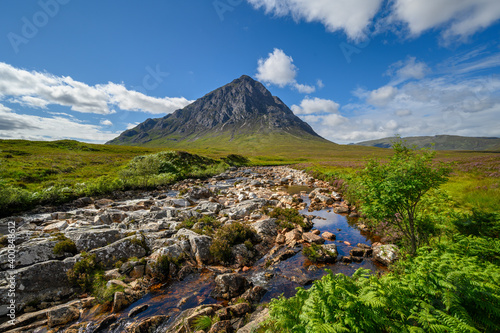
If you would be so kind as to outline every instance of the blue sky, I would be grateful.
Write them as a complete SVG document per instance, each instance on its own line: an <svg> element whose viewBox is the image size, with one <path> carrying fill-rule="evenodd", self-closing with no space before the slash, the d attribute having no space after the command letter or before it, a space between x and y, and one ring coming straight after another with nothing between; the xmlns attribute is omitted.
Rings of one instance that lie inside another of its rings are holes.
<svg viewBox="0 0 500 333"><path fill-rule="evenodd" d="M255 0L113 1L39 0L1 0L0 8L0 138L46 140L69 138L89 142L102 143L115 137L124 130L149 118L162 117L244 74L257 78L322 136L338 143L349 143L399 134L403 136L449 134L472 136L500 136L500 2L496 0Z"/></svg>

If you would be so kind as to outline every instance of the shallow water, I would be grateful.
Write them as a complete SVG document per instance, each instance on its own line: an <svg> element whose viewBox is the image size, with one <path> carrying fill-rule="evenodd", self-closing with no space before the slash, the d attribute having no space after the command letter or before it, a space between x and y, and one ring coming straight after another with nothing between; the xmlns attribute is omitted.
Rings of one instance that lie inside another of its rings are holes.
<svg viewBox="0 0 500 333"><path fill-rule="evenodd" d="M385 267L375 264L369 257L360 263L343 264L339 262L330 264L314 264L307 259L297 247L298 254L276 265L266 269L266 257L261 259L247 272L243 274L256 285L264 286L268 291L260 302L267 302L283 294L287 297L294 296L297 287L310 287L313 280L319 279L328 273L325 269L331 270L334 274L339 273L351 276L358 268L368 268L374 272L385 271ZM169 322L173 321L178 314L184 310L203 304L222 303L222 301L210 297L210 293L215 286L214 279L216 274L205 269L204 272L191 275L182 281L176 282L166 287L152 292L120 312L120 318L126 318L120 329L132 321L157 315L171 315ZM372 241L369 234L360 232L352 221L351 224L347 217L333 213L331 209L309 212L305 209L301 211L302 214L318 216L314 220L314 229L318 229L321 233L327 231L334 233L337 238L335 242L339 255L349 255L349 251L359 243L371 245ZM126 317L131 308L148 303L149 308L132 319ZM291 194L297 194L311 191L313 189L306 186L291 186L286 189ZM311 203L307 196L302 194L302 198L307 204ZM344 241L348 242L353 245L348 245ZM86 321L84 316L81 321ZM326 241L327 244L333 241Z"/></svg>

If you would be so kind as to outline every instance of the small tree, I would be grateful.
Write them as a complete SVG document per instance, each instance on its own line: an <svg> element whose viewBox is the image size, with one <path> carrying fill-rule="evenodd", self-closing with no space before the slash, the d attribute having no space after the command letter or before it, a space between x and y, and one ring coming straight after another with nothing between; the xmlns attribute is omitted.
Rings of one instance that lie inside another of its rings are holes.
<svg viewBox="0 0 500 333"><path fill-rule="evenodd" d="M425 149L419 150L407 148L401 141L393 143L394 154L387 163L380 163L371 159L361 174L360 192L364 214L378 222L385 221L390 225L394 226L402 233L404 240L408 242L411 255L416 253L421 225L428 223L422 216L423 207L421 207L422 198L432 189L436 189L442 184L446 182L450 170L442 165L433 166L432 161L436 153Z"/></svg>

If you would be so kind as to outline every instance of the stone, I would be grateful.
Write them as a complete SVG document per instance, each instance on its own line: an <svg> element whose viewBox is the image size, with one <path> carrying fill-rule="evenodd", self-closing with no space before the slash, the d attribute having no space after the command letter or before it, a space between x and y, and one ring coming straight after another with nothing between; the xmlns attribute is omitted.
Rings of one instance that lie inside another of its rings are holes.
<svg viewBox="0 0 500 333"><path fill-rule="evenodd" d="M222 298L229 299L236 297L244 293L252 284L244 277L235 273L227 273L225 274L218 275L215 279L216 286L212 293L212 297L218 297Z"/></svg>
<svg viewBox="0 0 500 333"><path fill-rule="evenodd" d="M254 229L258 236L263 239L270 237L275 237L277 234L277 228L276 219L272 218L268 219L267 219L255 222L251 224L250 223L250 227Z"/></svg>
<svg viewBox="0 0 500 333"><path fill-rule="evenodd" d="M330 232L326 231L321 234L322 238L327 239L325 240L329 240L331 241L336 240L336 235Z"/></svg>
<svg viewBox="0 0 500 333"><path fill-rule="evenodd" d="M285 234L286 242L286 243L290 243L293 241L297 241L302 239L302 233L297 229L293 229Z"/></svg>
<svg viewBox="0 0 500 333"><path fill-rule="evenodd" d="M145 273L145 265L138 265L134 266L132 271L129 274L129 276L133 279L137 279L143 277Z"/></svg>
<svg viewBox="0 0 500 333"><path fill-rule="evenodd" d="M62 231L68 227L68 225L67 221L61 221L53 223L52 223L44 227L43 230L45 232L53 232Z"/></svg>
<svg viewBox="0 0 500 333"><path fill-rule="evenodd" d="M16 247L17 252L14 258L14 266L18 268L31 265L42 262L56 259L62 256L54 254L53 249L57 242L50 239L33 239L35 240L30 240ZM10 268L11 261L9 261L9 250L7 247L0 250L0 267L2 270L6 270Z"/></svg>
<svg viewBox="0 0 500 333"><path fill-rule="evenodd" d="M315 198L315 199L319 199L319 202L323 204L329 205L333 204L334 200L331 197L320 194L317 194Z"/></svg>
<svg viewBox="0 0 500 333"><path fill-rule="evenodd" d="M175 237L178 238L187 237L191 248L191 253L192 255L200 265L204 263L208 263L212 258L210 251L210 247L212 243L212 238L204 235L200 235L193 231L184 228L179 230Z"/></svg>
<svg viewBox="0 0 500 333"><path fill-rule="evenodd" d="M264 308L259 311L255 311L251 316L249 320L249 323L244 326L237 331L237 333L249 333L257 331L257 330L262 323L269 318L269 308Z"/></svg>
<svg viewBox="0 0 500 333"><path fill-rule="evenodd" d="M241 267L250 264L254 256L253 252L248 249L245 244L240 244L233 246L231 249L232 256L235 260L235 264L239 267Z"/></svg>
<svg viewBox="0 0 500 333"><path fill-rule="evenodd" d="M340 214L345 214L349 213L349 208L345 206L336 206L338 207L334 207L333 211L335 212L333 213Z"/></svg>
<svg viewBox="0 0 500 333"><path fill-rule="evenodd" d="M312 230L311 233L313 233L315 235L320 235L321 234L320 230L315 229L317 230Z"/></svg>
<svg viewBox="0 0 500 333"><path fill-rule="evenodd" d="M259 303L263 296L267 293L266 289L260 286L257 285L245 291L240 297L246 300L252 304Z"/></svg>
<svg viewBox="0 0 500 333"><path fill-rule="evenodd" d="M85 251L87 252L94 249L105 246L109 244L117 241L123 237L122 233L118 230L114 229L82 229L77 231L66 232L65 235L74 242L79 252Z"/></svg>
<svg viewBox="0 0 500 333"><path fill-rule="evenodd" d="M307 232L302 234L302 239L305 241L309 243L322 244L326 241L325 240L319 236L310 232Z"/></svg>
<svg viewBox="0 0 500 333"><path fill-rule="evenodd" d="M140 313L143 312L148 309L149 305L148 304L144 304L135 307L129 311L128 316L129 317L131 318Z"/></svg>
<svg viewBox="0 0 500 333"><path fill-rule="evenodd" d="M106 287L109 288L115 286L123 287L124 288L128 288L129 286L124 282L120 280L110 280L106 283Z"/></svg>
<svg viewBox="0 0 500 333"><path fill-rule="evenodd" d="M385 265L389 265L395 262L398 258L398 252L399 250L397 246L393 244L389 244L385 245L382 245L372 246L373 252L373 259Z"/></svg>
<svg viewBox="0 0 500 333"><path fill-rule="evenodd" d="M282 234L278 234L276 237L275 242L278 244L284 244L286 241L286 237Z"/></svg>
<svg viewBox="0 0 500 333"><path fill-rule="evenodd" d="M146 256L146 251L143 246L139 245L139 236L129 236L131 237L124 238L104 247L95 249L89 252L90 255L96 254L96 262L102 264L106 268L111 268L117 261L122 260L127 260L128 258L135 257L140 258Z"/></svg>
<svg viewBox="0 0 500 333"><path fill-rule="evenodd" d="M203 201L198 204L195 209L198 210L203 213L204 212L212 213L214 214L218 214L221 210L224 207L219 203L207 201Z"/></svg>
<svg viewBox="0 0 500 333"><path fill-rule="evenodd" d="M120 311L128 306L133 302L132 298L127 295L123 292L115 292L114 297L112 308L111 312L116 313Z"/></svg>
<svg viewBox="0 0 500 333"><path fill-rule="evenodd" d="M230 332L234 331L233 330L232 326L231 321L227 320L222 320L213 324L208 333Z"/></svg>
<svg viewBox="0 0 500 333"><path fill-rule="evenodd" d="M52 328L53 327L63 325L78 319L80 316L80 311L76 306L72 305L62 305L51 309L47 312L48 326Z"/></svg>
<svg viewBox="0 0 500 333"><path fill-rule="evenodd" d="M351 256L362 257L364 256L366 250L358 247L353 247L349 252Z"/></svg>
<svg viewBox="0 0 500 333"><path fill-rule="evenodd" d="M167 315L157 315L159 316L155 316L147 318L138 322L136 322L131 325L127 327L126 331L129 333L150 333L155 332L158 327L170 317Z"/></svg>

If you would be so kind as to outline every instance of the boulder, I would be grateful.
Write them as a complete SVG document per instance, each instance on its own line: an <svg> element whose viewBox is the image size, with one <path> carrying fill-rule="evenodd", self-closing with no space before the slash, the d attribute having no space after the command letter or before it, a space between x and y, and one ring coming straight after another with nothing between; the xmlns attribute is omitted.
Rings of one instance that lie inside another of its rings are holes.
<svg viewBox="0 0 500 333"><path fill-rule="evenodd" d="M233 329L230 320L222 320L213 324L208 333L231 332L233 332Z"/></svg>
<svg viewBox="0 0 500 333"><path fill-rule="evenodd" d="M180 238L187 237L189 241L192 256L194 257L199 264L206 263L211 260L210 247L212 242L212 238L204 235L200 235L193 231L184 228L179 230L177 234L173 237Z"/></svg>
<svg viewBox="0 0 500 333"><path fill-rule="evenodd" d="M222 205L218 203L207 201L203 201L198 204L195 209L198 210L203 213L205 212L208 213L218 214L222 208Z"/></svg>
<svg viewBox="0 0 500 333"><path fill-rule="evenodd" d="M78 251L89 251L101 247L103 247L109 244L117 241L123 237L123 234L118 230L105 228L107 229L83 229L67 232L65 235L74 242L76 246Z"/></svg>
<svg viewBox="0 0 500 333"><path fill-rule="evenodd" d="M307 242L310 243L322 244L326 241L324 239L319 236L315 234L310 232L307 232L302 234L302 239Z"/></svg>
<svg viewBox="0 0 500 333"><path fill-rule="evenodd" d="M140 240L139 236L129 236L131 237L124 238L104 247L95 249L89 252L89 254L96 254L96 261L101 264L106 268L111 268L117 261L122 260L127 260L128 258L135 257L140 258L146 256L146 251L144 247L140 244Z"/></svg>
<svg viewBox="0 0 500 333"><path fill-rule="evenodd" d="M155 316L147 318L138 322L136 322L131 325L127 327L126 332L133 333L150 333L155 332L158 327L170 317L167 315L157 315L159 316Z"/></svg>
<svg viewBox="0 0 500 333"><path fill-rule="evenodd" d="M277 228L276 219L272 218L263 220L250 224L250 227L252 227L260 238L264 239L270 237L274 238L277 234Z"/></svg>
<svg viewBox="0 0 500 333"><path fill-rule="evenodd" d="M318 199L320 203L324 204L329 205L333 204L334 200L330 197L325 195L319 194L317 194L315 198Z"/></svg>
<svg viewBox="0 0 500 333"><path fill-rule="evenodd" d="M49 327L53 327L57 326L64 325L72 321L77 320L80 316L80 312L77 306L73 304L69 305L65 304L51 309L47 312L48 324Z"/></svg>
<svg viewBox="0 0 500 333"><path fill-rule="evenodd" d="M244 277L235 273L225 273L227 274L218 275L215 279L216 287L212 292L212 296L226 299L230 299L238 296L244 293L252 284Z"/></svg>
<svg viewBox="0 0 500 333"><path fill-rule="evenodd" d="M389 265L396 261L398 257L398 252L399 250L397 246L393 244L388 244L386 245L379 245L373 246L373 258L377 261L385 265Z"/></svg>
<svg viewBox="0 0 500 333"><path fill-rule="evenodd" d="M349 208L346 206L336 206L338 207L334 207L333 211L335 212L333 213L340 214L345 214L349 213Z"/></svg>
<svg viewBox="0 0 500 333"><path fill-rule="evenodd" d="M287 244L293 242L293 241L297 241L302 239L302 232L301 232L297 229L293 229L285 234L286 242Z"/></svg>
<svg viewBox="0 0 500 333"><path fill-rule="evenodd" d="M228 218L235 220L244 218L245 216L249 216L252 212L263 207L263 206L267 204L267 200L263 199L253 199L251 200L246 200L238 204L237 206L227 209L220 211L224 214L227 214Z"/></svg>
<svg viewBox="0 0 500 333"><path fill-rule="evenodd" d="M53 232L62 231L68 227L68 225L67 221L57 221L59 222L51 223L43 228L43 231L46 232Z"/></svg>
<svg viewBox="0 0 500 333"><path fill-rule="evenodd" d="M35 239L26 242L16 247L17 252L14 258L14 266L18 268L31 265L42 262L59 258L62 256L54 254L53 249L57 242L50 239ZM9 262L9 248L4 248L0 250L0 267L3 271L9 269L12 262Z"/></svg>
<svg viewBox="0 0 500 333"><path fill-rule="evenodd" d="M330 241L336 240L336 235L330 232L326 231L324 232L323 232L321 236L323 236L321 237L327 240L331 240Z"/></svg>
<svg viewBox="0 0 500 333"><path fill-rule="evenodd" d="M260 286L257 285L247 290L240 297L246 300L252 304L257 303L259 303L263 296L267 293L266 289Z"/></svg>

